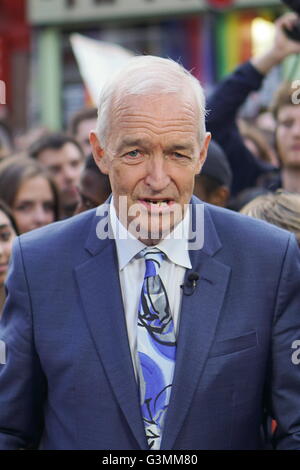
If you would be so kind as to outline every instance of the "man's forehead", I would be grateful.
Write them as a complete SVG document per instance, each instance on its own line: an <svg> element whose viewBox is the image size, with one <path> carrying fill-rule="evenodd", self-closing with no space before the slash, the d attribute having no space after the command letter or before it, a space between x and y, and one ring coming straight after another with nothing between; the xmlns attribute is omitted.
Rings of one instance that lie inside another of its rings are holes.
<svg viewBox="0 0 300 470"><path fill-rule="evenodd" d="M142 95L130 95L122 97L118 101L112 108L112 119L119 119L125 116L131 116L136 117L145 115L146 116L150 116L154 114L158 116L166 116L173 113L176 108L178 113L192 117L193 117L197 114L198 110L195 98L191 93L163 93L165 94L155 93L156 94Z"/></svg>
<svg viewBox="0 0 300 470"><path fill-rule="evenodd" d="M62 147L58 148L49 148L51 147L46 148L40 153L39 158L44 159L63 160L76 157L74 158L78 159L82 157L78 148L74 143L70 142L66 142Z"/></svg>
<svg viewBox="0 0 300 470"><path fill-rule="evenodd" d="M90 118L84 120L79 123L77 131L77 134L89 134L89 132L95 128L97 124L97 118Z"/></svg>

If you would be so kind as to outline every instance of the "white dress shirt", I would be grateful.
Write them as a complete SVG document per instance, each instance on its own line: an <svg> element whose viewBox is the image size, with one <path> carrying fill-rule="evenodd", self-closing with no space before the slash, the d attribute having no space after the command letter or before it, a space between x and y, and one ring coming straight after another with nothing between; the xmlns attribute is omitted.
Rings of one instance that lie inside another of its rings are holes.
<svg viewBox="0 0 300 470"><path fill-rule="evenodd" d="M145 262L144 258L136 258L136 256L141 250L145 248L145 245L126 230L119 220L117 216L112 198L110 205L110 221L116 244L118 260L120 284L121 288L129 343L135 374L138 366L136 358L137 350L137 327L138 307L145 271ZM157 246L166 256L159 273L167 293L171 312L173 319L176 338L178 334L179 321L182 293L180 286L183 282L186 269L191 269L191 264L188 249L188 241L186 236L182 237L176 237L176 233L188 234L189 220L189 210L187 210L185 217L175 228L170 238L163 239Z"/></svg>

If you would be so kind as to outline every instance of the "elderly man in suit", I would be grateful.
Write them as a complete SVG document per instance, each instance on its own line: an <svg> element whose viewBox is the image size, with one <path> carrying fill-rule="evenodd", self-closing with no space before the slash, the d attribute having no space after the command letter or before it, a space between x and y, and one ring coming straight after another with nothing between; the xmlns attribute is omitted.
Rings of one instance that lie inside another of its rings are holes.
<svg viewBox="0 0 300 470"><path fill-rule="evenodd" d="M203 203L192 195L195 175L201 171L211 136L204 130L204 94L197 80L179 65L169 60L152 57L136 57L106 85L101 94L97 131L90 133L95 162L110 179L113 194L106 205L20 237L15 244L12 264L7 284L8 295L0 330L0 339L5 347L5 357L0 366L0 448L83 449L256 449L262 448L261 425L266 412L278 422L273 446L280 449L300 449L300 375L296 352L300 337L300 271L298 247L293 235L262 222Z"/></svg>

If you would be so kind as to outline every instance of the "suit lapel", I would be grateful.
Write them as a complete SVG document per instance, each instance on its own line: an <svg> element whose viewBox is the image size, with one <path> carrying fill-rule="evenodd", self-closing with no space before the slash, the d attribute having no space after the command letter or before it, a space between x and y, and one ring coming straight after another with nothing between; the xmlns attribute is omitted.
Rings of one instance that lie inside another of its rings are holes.
<svg viewBox="0 0 300 470"><path fill-rule="evenodd" d="M221 310L231 271L230 267L214 259L213 255L222 247L210 216L206 213L205 222L205 242L202 250L190 251L190 256L192 267L186 274L185 281L191 272L196 272L200 275L194 294L190 296L183 295L179 331L176 362L171 400L169 405L162 442L162 449L171 449L175 443L176 438L187 414L191 407L193 396L202 374L214 336L219 316Z"/></svg>
<svg viewBox="0 0 300 470"><path fill-rule="evenodd" d="M142 421L137 388L128 340L127 332L118 272L117 257L114 241L108 240L100 241L96 239L96 228L93 224L86 248L94 255L90 260L76 267L75 273L90 333L106 373L116 399L137 441L142 449L147 449L147 445Z"/></svg>

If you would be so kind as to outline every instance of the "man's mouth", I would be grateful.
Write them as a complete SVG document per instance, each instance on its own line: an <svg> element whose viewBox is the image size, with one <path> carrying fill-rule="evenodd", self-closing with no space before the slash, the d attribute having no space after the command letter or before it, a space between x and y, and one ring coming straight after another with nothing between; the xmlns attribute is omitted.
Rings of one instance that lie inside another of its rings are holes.
<svg viewBox="0 0 300 470"><path fill-rule="evenodd" d="M174 204L174 200L168 199L161 199L143 198L145 199L141 199L138 201L145 205L149 206L162 207L166 207L171 205Z"/></svg>
<svg viewBox="0 0 300 470"><path fill-rule="evenodd" d="M149 212L151 212L151 214L159 213L161 214L165 212L170 212L174 206L175 202L174 200L166 198L166 199L161 198L161 199L148 198L144 198L139 200L139 203L143 205L147 210Z"/></svg>

